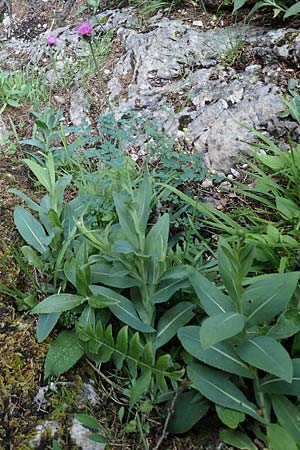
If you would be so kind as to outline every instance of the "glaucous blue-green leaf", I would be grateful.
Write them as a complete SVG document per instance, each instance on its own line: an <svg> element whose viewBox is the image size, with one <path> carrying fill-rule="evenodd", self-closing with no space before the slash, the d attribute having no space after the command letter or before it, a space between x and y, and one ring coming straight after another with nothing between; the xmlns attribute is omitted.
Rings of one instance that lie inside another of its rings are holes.
<svg viewBox="0 0 300 450"><path fill-rule="evenodd" d="M224 429L226 430L221 430L220 435L220 439L227 444L234 447L234 448L244 450L258 450L257 446L256 446L250 438L250 437L243 433L237 430L232 430Z"/></svg>
<svg viewBox="0 0 300 450"><path fill-rule="evenodd" d="M88 302L91 307L99 309L106 308L110 306L119 304L120 302L121 301L111 298L109 298L106 296L98 294L93 294L95 295L91 295L88 299Z"/></svg>
<svg viewBox="0 0 300 450"><path fill-rule="evenodd" d="M293 368L292 361L288 353L281 344L276 341L275 339L268 336L257 336L244 343L236 348L236 351L240 358L251 365L264 371L278 376L290 383L292 381L293 373Z"/></svg>
<svg viewBox="0 0 300 450"><path fill-rule="evenodd" d="M80 317L79 318L79 323L84 330L89 324L94 330L95 326L95 310L90 305L86 305L82 312Z"/></svg>
<svg viewBox="0 0 300 450"><path fill-rule="evenodd" d="M37 305L32 311L33 314L40 313L46 314L47 313L59 313L65 311L71 310L75 308L87 300L84 297L72 294L55 294L48 297Z"/></svg>
<svg viewBox="0 0 300 450"><path fill-rule="evenodd" d="M213 283L206 278L195 270L193 267L188 268L188 273L189 279L196 293L202 307L206 313L210 316L216 315L222 313L235 311L234 305L228 296L227 296Z"/></svg>
<svg viewBox="0 0 300 450"><path fill-rule="evenodd" d="M262 380L261 384L261 388L264 392L276 394L283 394L295 396L299 396L300 390L300 359L292 359L293 370L293 374L292 378L291 383L285 381L281 377L277 377L272 375L268 375Z"/></svg>
<svg viewBox="0 0 300 450"><path fill-rule="evenodd" d="M114 305L110 305L109 308L114 315L121 321L135 329L146 333L150 333L155 331L151 326L141 321L139 318L132 302L125 297L108 288L101 286L93 285L88 286L94 295L100 295L108 300L117 301L118 303Z"/></svg>
<svg viewBox="0 0 300 450"><path fill-rule="evenodd" d="M187 323L194 317L195 313L194 314L195 305L191 303L187 302L181 302L176 305L165 312L158 322L157 333L154 344L154 348L157 349L169 341L174 337L178 330L178 329L182 327Z"/></svg>
<svg viewBox="0 0 300 450"><path fill-rule="evenodd" d="M23 161L29 168L34 174L38 180L45 188L48 192L51 192L52 182L51 184L51 179L49 173L48 168L42 166L36 162L30 159L24 159Z"/></svg>
<svg viewBox="0 0 300 450"><path fill-rule="evenodd" d="M232 312L226 313L219 314L209 317L202 322L200 329L200 339L202 347L204 350L217 343L223 341L240 333L244 327L245 321L244 316L236 312Z"/></svg>
<svg viewBox="0 0 300 450"><path fill-rule="evenodd" d="M161 216L153 227L152 227L145 240L145 250L144 248L145 253L158 258L161 260L164 260L166 255L169 233L170 218L169 214L166 213Z"/></svg>
<svg viewBox="0 0 300 450"><path fill-rule="evenodd" d="M51 241L52 237L47 236L45 230L38 220L34 217L25 209L20 206L16 206L14 213L14 218L15 224L19 232L23 239L37 251L42 254L46 252Z"/></svg>
<svg viewBox="0 0 300 450"><path fill-rule="evenodd" d="M186 288L190 286L190 283L188 279L185 278L180 280L176 279L171 279L163 281L162 281L157 290L150 299L150 302L153 304L163 303L166 302L180 289Z"/></svg>
<svg viewBox="0 0 300 450"><path fill-rule="evenodd" d="M298 446L300 446L300 412L299 407L296 407L289 399L282 395L272 395L271 399L273 408L279 422L282 427L289 432Z"/></svg>
<svg viewBox="0 0 300 450"><path fill-rule="evenodd" d="M244 377L253 378L253 375L245 362L241 360L235 352L230 344L226 342L222 342L212 346L206 350L203 349L200 342L200 326L187 326L180 329L177 334L180 341L184 349L194 357L203 362L209 365L225 371L231 373Z"/></svg>
<svg viewBox="0 0 300 450"><path fill-rule="evenodd" d="M284 19L285 19L294 15L296 15L300 14L300 2L297 2L288 8L284 15Z"/></svg>
<svg viewBox="0 0 300 450"><path fill-rule="evenodd" d="M291 336L297 333L300 329L300 314L298 308L292 308L282 313L279 317L276 323L271 327L267 333L267 335L272 337L278 340L286 339Z"/></svg>
<svg viewBox="0 0 300 450"><path fill-rule="evenodd" d="M31 198L21 191L17 189L8 189L8 192L16 195L26 202L27 206L34 211L38 212L39 213L46 212L45 210L44 212L40 205L33 201Z"/></svg>
<svg viewBox="0 0 300 450"><path fill-rule="evenodd" d="M191 429L195 424L205 416L210 406L210 402L205 398L198 392L194 390L189 390L191 391L180 393L177 397L170 420L168 424L168 433L180 434L185 433ZM171 402L168 402L167 408L171 406ZM188 414L184 414L183 411L188 411Z"/></svg>
<svg viewBox="0 0 300 450"><path fill-rule="evenodd" d="M48 313L46 314L40 314L37 324L36 333L38 343L39 342L43 342L49 335L54 328L60 316L60 313Z"/></svg>
<svg viewBox="0 0 300 450"><path fill-rule="evenodd" d="M81 347L75 330L69 330L65 331L62 331L51 345L48 351L45 362L45 378L48 378L50 376L58 376L66 372L75 365L77 361L81 358L84 353Z"/></svg>
<svg viewBox="0 0 300 450"><path fill-rule="evenodd" d="M110 266L109 264L97 263L90 266L92 281L93 284L102 284L116 288L124 289L135 286L139 286L140 284L139 280L134 279L128 276L123 275L119 276L114 273L114 266ZM127 275L129 271L124 271Z"/></svg>
<svg viewBox="0 0 300 450"><path fill-rule="evenodd" d="M289 303L297 286L300 274L299 272L289 272L291 273L275 274L265 279L257 281L247 288L243 295L244 312L247 317L247 323L251 326L271 321L275 315L279 314Z"/></svg>
<svg viewBox="0 0 300 450"><path fill-rule="evenodd" d="M194 364L189 364L187 370L188 376L192 383L192 386L208 399L216 404L245 413L253 417L260 422L264 422L257 412L258 408L255 404L249 402L241 390L236 387L229 379L228 375L219 371L198 363L192 363Z"/></svg>
<svg viewBox="0 0 300 450"><path fill-rule="evenodd" d="M272 450L281 450L285 449L292 450L298 450L298 448L293 438L288 431L279 425L277 424L271 424L267 426L267 431L268 439L270 443Z"/></svg>

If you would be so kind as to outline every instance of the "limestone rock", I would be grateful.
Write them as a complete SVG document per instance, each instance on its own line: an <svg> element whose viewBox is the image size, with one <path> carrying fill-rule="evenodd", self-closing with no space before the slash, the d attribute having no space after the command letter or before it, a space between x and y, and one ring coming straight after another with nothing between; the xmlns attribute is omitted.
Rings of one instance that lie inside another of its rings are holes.
<svg viewBox="0 0 300 450"><path fill-rule="evenodd" d="M100 443L96 443L96 442L89 439L88 436L91 432L79 422L75 419L73 419L72 428L71 426L70 435L73 440L74 440L75 444L83 450L104 450L105 448L105 444Z"/></svg>

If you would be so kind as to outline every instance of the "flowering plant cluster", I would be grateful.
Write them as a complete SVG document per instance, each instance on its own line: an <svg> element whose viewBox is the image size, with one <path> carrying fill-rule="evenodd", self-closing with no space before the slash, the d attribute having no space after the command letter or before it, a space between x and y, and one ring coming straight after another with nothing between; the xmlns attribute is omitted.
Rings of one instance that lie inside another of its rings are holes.
<svg viewBox="0 0 300 450"><path fill-rule="evenodd" d="M75 29L79 36L85 39L89 38L92 34L93 28L89 21L87 20L86 20L81 23L77 25ZM56 46L58 42L57 36L53 35L49 35L46 40L48 45L51 46Z"/></svg>

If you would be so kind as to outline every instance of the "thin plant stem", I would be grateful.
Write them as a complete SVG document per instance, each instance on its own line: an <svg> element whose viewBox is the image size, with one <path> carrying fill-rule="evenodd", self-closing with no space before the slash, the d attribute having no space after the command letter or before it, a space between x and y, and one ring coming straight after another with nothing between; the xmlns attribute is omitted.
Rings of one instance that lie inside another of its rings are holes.
<svg viewBox="0 0 300 450"><path fill-rule="evenodd" d="M119 145L122 151L122 139L119 132L119 126L116 119L115 114L114 112L106 90L104 82L96 57L91 39L88 39L89 46L91 51L91 53L95 66L100 83L100 88L105 99L107 105L109 109L116 128L116 129Z"/></svg>

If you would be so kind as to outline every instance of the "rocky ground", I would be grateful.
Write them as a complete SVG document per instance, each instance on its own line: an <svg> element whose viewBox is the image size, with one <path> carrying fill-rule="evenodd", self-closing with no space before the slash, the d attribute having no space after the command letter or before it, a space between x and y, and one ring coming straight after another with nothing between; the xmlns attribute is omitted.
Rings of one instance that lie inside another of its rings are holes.
<svg viewBox="0 0 300 450"><path fill-rule="evenodd" d="M265 27L254 22L246 25L226 12L218 16L188 5L170 12L160 11L146 19L128 8L122 10L108 9L100 13L96 34L101 35L113 31L113 37L110 56L103 63L101 76L89 79L90 96L88 102L82 93L80 83L75 83L69 90L63 84L55 89L54 102L65 107L65 123L79 123L83 117L93 122L98 113L104 110L103 85L117 117L122 118L130 109L144 117L156 118L165 133L176 137L179 149L202 153L207 167L232 177L239 177L238 157L255 136L240 124L253 127L285 145L287 134L299 138L299 130L293 121L277 117L284 107L278 94L286 93L288 79L299 77L300 37L296 23L285 27L280 22L271 28L268 16L264 18ZM0 294L1 321L0 326L0 448L4 450L13 449L52 449L52 435L63 436L64 449L102 449L101 443L89 447L84 437L86 430L72 420L71 413L89 408L114 435L112 449L144 449L135 433L125 433L116 420L121 399L97 373L85 363L58 384L47 387L42 378L43 361L48 345L36 345L32 316L18 314L11 298ZM59 61L67 61L71 68L74 56L85 50L74 30L75 19L72 15L85 1L77 1L64 20L61 14L65 6L62 1L39 0L31 1L12 2L12 16L6 16L0 25L0 64L2 69L13 70L28 64L46 67L46 76L63 80L62 63L56 72L48 65L50 55L45 39L50 33L58 37ZM25 290L30 281L20 270L13 257L13 249L19 244L17 234L14 230L12 215L17 198L8 192L8 188L17 188L30 193L34 185L21 162L22 154L17 147L12 153L4 142L0 147L0 283ZM219 450L225 447L218 443L213 432L214 424L206 423L200 431L182 439L175 437L166 439L160 448L167 450ZM32 128L32 118L28 115L28 103L18 110L8 109L2 115L0 126L0 137L11 130L10 115L22 137L28 136ZM140 140L128 148L128 152L139 157L143 154L144 130L140 130ZM202 185L215 200L222 197L209 178ZM152 448L162 432L157 417L153 417Z"/></svg>

